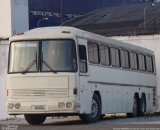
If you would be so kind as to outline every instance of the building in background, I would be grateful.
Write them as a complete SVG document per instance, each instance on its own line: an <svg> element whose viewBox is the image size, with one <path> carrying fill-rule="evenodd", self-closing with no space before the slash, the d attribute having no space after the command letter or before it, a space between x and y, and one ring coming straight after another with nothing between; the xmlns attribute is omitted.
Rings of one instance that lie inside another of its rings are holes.
<svg viewBox="0 0 160 130"><path fill-rule="evenodd" d="M123 36L130 35L140 35L159 34L160 32L160 3L147 3L143 4L140 4L116 7L113 7L101 9L87 13L84 15L78 18L66 22L62 25L76 27L81 29L84 30L107 36L120 36L125 35Z"/></svg>
<svg viewBox="0 0 160 130"><path fill-rule="evenodd" d="M54 26L59 25L64 22L74 18L76 18L82 15L87 12L100 9L107 7L119 6L123 6L135 4L140 4L144 3L153 2L153 0L46 0L44 3L44 0L29 0L29 27L30 29L35 28L38 26L42 27L43 26ZM45 17L49 18L47 19L49 20L41 20ZM39 23L39 19L41 22ZM40 24L38 25L37 25L38 23Z"/></svg>

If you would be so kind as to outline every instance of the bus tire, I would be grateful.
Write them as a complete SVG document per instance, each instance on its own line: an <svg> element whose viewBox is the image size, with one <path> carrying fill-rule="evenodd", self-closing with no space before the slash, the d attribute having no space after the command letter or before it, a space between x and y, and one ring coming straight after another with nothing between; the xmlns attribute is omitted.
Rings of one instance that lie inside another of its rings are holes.
<svg viewBox="0 0 160 130"><path fill-rule="evenodd" d="M146 111L146 99L145 94L142 94L140 101L139 105L140 103L140 111L139 115L142 116L144 116Z"/></svg>
<svg viewBox="0 0 160 130"><path fill-rule="evenodd" d="M90 114L80 114L79 116L82 121L86 123L92 123L96 122L100 119L101 113L101 102L99 98L96 94L93 95L92 104L92 109Z"/></svg>
<svg viewBox="0 0 160 130"><path fill-rule="evenodd" d="M24 115L24 116L27 122L31 125L40 125L45 121L46 117L45 115L35 115L31 114L28 114Z"/></svg>
<svg viewBox="0 0 160 130"><path fill-rule="evenodd" d="M103 114L100 116L100 120L103 120L105 118L105 114Z"/></svg>
<svg viewBox="0 0 160 130"><path fill-rule="evenodd" d="M132 118L133 116L133 114L132 113L128 113L126 114L128 118Z"/></svg>
<svg viewBox="0 0 160 130"><path fill-rule="evenodd" d="M139 114L139 107L138 96L136 94L134 97L133 104L132 113L132 117L137 117Z"/></svg>
<svg viewBox="0 0 160 130"><path fill-rule="evenodd" d="M85 118L85 114L80 114L79 117L83 122L86 122Z"/></svg>
<svg viewBox="0 0 160 130"><path fill-rule="evenodd" d="M134 97L132 109L132 113L126 113L127 117L130 118L137 117L139 114L139 104L138 100L139 102L138 97L136 94Z"/></svg>

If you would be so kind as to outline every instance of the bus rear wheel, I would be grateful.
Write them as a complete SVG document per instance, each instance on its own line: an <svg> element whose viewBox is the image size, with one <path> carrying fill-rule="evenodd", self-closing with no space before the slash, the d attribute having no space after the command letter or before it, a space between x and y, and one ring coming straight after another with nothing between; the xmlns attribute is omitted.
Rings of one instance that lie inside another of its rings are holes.
<svg viewBox="0 0 160 130"><path fill-rule="evenodd" d="M91 109L91 113L89 114L81 114L79 115L80 119L86 123L92 123L96 122L100 119L101 113L101 102L99 98L95 93L93 96Z"/></svg>
<svg viewBox="0 0 160 130"><path fill-rule="evenodd" d="M131 118L132 117L137 117L139 114L139 104L138 100L139 102L138 97L139 96L135 95L133 100L132 113L127 113L127 117Z"/></svg>
<svg viewBox="0 0 160 130"><path fill-rule="evenodd" d="M144 116L146 111L146 99L145 94L142 94L140 101L139 105L140 103L140 114L138 115L143 116Z"/></svg>
<svg viewBox="0 0 160 130"><path fill-rule="evenodd" d="M40 125L45 121L46 117L45 115L35 115L31 114L27 114L23 116L25 117L25 118L28 123L32 125Z"/></svg>
<svg viewBox="0 0 160 130"><path fill-rule="evenodd" d="M135 94L134 98L133 107L133 114L132 112L133 117L135 117L139 116L139 110L140 112L139 108L140 110L139 101L139 96Z"/></svg>
<svg viewBox="0 0 160 130"><path fill-rule="evenodd" d="M132 117L137 117L139 114L139 99L137 95L134 96L134 97L132 111Z"/></svg>

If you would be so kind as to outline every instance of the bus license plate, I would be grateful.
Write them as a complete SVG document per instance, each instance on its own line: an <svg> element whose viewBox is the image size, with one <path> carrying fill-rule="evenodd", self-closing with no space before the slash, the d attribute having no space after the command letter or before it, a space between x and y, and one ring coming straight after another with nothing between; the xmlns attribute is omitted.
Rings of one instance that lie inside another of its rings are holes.
<svg viewBox="0 0 160 130"><path fill-rule="evenodd" d="M35 110L40 111L42 110L45 110L45 106L43 105L36 105L32 107L34 111Z"/></svg>

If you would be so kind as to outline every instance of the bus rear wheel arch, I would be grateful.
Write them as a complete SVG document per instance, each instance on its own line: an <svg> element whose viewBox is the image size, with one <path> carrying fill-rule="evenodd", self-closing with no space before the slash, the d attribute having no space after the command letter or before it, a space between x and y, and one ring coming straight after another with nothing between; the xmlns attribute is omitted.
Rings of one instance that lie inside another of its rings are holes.
<svg viewBox="0 0 160 130"><path fill-rule="evenodd" d="M96 122L100 119L102 106L101 105L101 100L99 96L95 93L94 92L92 100L91 113L89 114L80 114L79 116L82 121L86 123L92 123Z"/></svg>
<svg viewBox="0 0 160 130"><path fill-rule="evenodd" d="M45 115L35 114L25 114L24 116L27 122L31 125L39 125L43 124L44 120L45 122L46 116Z"/></svg>

